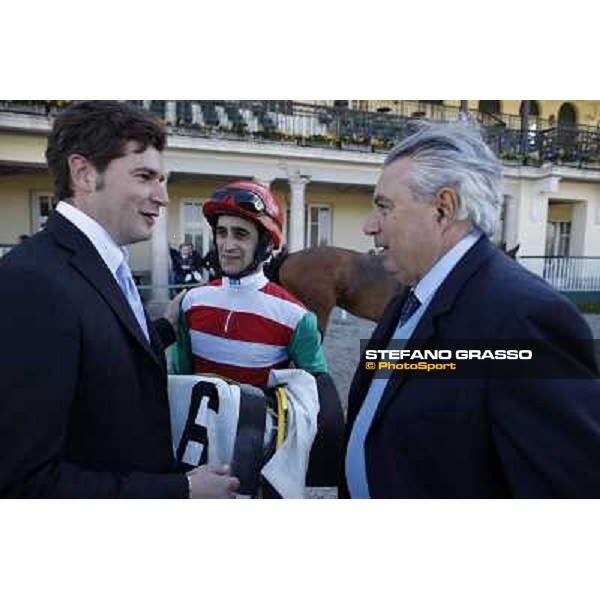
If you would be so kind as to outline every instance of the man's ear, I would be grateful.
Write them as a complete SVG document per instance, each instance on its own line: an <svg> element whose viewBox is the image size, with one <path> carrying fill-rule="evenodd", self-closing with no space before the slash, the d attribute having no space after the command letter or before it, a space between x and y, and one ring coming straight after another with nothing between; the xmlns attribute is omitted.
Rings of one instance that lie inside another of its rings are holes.
<svg viewBox="0 0 600 600"><path fill-rule="evenodd" d="M96 186L98 173L93 164L84 156L77 154L73 154L68 156L67 160L69 168L71 186L73 197L86 196L92 193L96 190Z"/></svg>
<svg viewBox="0 0 600 600"><path fill-rule="evenodd" d="M434 199L433 204L435 211L435 218L440 225L449 225L455 222L458 214L458 196L455 190L449 187L444 187L438 191Z"/></svg>

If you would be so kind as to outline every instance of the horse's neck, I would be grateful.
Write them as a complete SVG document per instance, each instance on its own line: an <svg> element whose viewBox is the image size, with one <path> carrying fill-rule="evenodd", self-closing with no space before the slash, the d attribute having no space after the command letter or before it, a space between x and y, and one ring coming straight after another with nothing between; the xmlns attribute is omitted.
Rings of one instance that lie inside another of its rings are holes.
<svg viewBox="0 0 600 600"><path fill-rule="evenodd" d="M359 254L356 258L348 263L349 268L345 278L347 282L347 291L351 292L366 287L377 286L392 290L400 285L386 272L383 266L383 260L380 256L365 254Z"/></svg>
<svg viewBox="0 0 600 600"><path fill-rule="evenodd" d="M392 296L400 291L402 286L385 271L381 257L377 256L354 253L346 263L346 269L342 276L343 284L340 288L337 299L337 304L355 315L375 321L379 321L387 304Z"/></svg>

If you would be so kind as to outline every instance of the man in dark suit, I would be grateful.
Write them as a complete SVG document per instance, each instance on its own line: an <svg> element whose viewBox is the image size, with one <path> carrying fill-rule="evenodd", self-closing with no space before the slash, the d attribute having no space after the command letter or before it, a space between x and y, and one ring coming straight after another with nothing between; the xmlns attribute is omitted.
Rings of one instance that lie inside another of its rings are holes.
<svg viewBox="0 0 600 600"><path fill-rule="evenodd" d="M403 295L393 298L367 346L371 349L424 349L434 343L441 348L452 340L479 340L483 345L505 340L537 342L543 350L542 377L523 370L514 377L419 376L415 371L395 370L386 377L374 377L363 356L350 389L343 494L356 498L443 497L600 497L600 391L591 333L576 308L542 280L502 254L487 240L495 227L502 199L501 166L474 126L464 123L442 124L429 123L399 144L387 158L375 191L373 210L363 228L383 250L384 267L410 288Z"/></svg>
<svg viewBox="0 0 600 600"><path fill-rule="evenodd" d="M0 261L0 326L4 342L0 351L0 497L232 497L239 482L228 475L227 467L211 470L201 467L188 473L179 472L174 459L170 428L164 348L176 338L173 328L178 306L169 306L167 317L154 325L146 317L127 263L126 245L148 239L160 210L168 205L162 152L166 143L164 129L148 112L116 102L81 102L70 106L55 121L46 154L59 203L44 229Z"/></svg>

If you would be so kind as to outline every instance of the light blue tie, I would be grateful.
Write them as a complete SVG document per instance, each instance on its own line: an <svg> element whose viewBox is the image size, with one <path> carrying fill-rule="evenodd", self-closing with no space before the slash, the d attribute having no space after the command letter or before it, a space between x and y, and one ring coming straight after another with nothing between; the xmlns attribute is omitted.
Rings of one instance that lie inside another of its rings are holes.
<svg viewBox="0 0 600 600"><path fill-rule="evenodd" d="M125 258L116 271L117 278L120 286L128 302L139 325L147 340L149 341L149 335L145 315L139 293L135 284L129 267Z"/></svg>

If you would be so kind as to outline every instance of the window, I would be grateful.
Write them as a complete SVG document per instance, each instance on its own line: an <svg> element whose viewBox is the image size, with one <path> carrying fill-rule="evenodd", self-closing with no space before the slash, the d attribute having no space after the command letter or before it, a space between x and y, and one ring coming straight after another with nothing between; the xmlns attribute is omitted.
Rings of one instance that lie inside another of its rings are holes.
<svg viewBox="0 0 600 600"><path fill-rule="evenodd" d="M306 217L306 247L312 247L328 245L331 243L331 207L326 205L318 205L312 204L307 206Z"/></svg>
<svg viewBox="0 0 600 600"><path fill-rule="evenodd" d="M526 152L534 152L537 148L537 140L538 120L540 113L539 105L537 101L533 100L529 101L528 123L527 144ZM523 118L525 110L525 101L521 101L519 112L521 119Z"/></svg>
<svg viewBox="0 0 600 600"><path fill-rule="evenodd" d="M540 112L539 103L535 100L529 100L529 117L540 117ZM522 116L524 111L525 101L521 101L519 110L519 114Z"/></svg>
<svg viewBox="0 0 600 600"><path fill-rule="evenodd" d="M575 127L576 125L577 119L575 107L570 103L563 103L560 107L558 115L558 125L565 127Z"/></svg>
<svg viewBox="0 0 600 600"><path fill-rule="evenodd" d="M571 221L549 221L547 224L546 249L546 256L569 256L571 230Z"/></svg>
<svg viewBox="0 0 600 600"><path fill-rule="evenodd" d="M501 109L501 105L499 100L480 100L478 107L479 112L491 114L500 114Z"/></svg>
<svg viewBox="0 0 600 600"><path fill-rule="evenodd" d="M351 106L353 110L368 111L369 107L370 101L366 100L354 100L352 101L351 102Z"/></svg>
<svg viewBox="0 0 600 600"><path fill-rule="evenodd" d="M31 214L32 230L34 233L42 229L45 225L49 215L58 203L55 199L53 194L48 192L33 192L31 195Z"/></svg>
<svg viewBox="0 0 600 600"><path fill-rule="evenodd" d="M202 210L202 201L194 199L183 199L181 203L180 214L180 239L177 245L184 242L192 244L197 251L203 255L208 251L211 237L210 228L203 215Z"/></svg>
<svg viewBox="0 0 600 600"><path fill-rule="evenodd" d="M577 117L575 107L569 103L563 103L560 107L558 114L558 137L557 141L559 146L566 152L566 156L570 155L576 150L577 140L577 133L576 129Z"/></svg>

